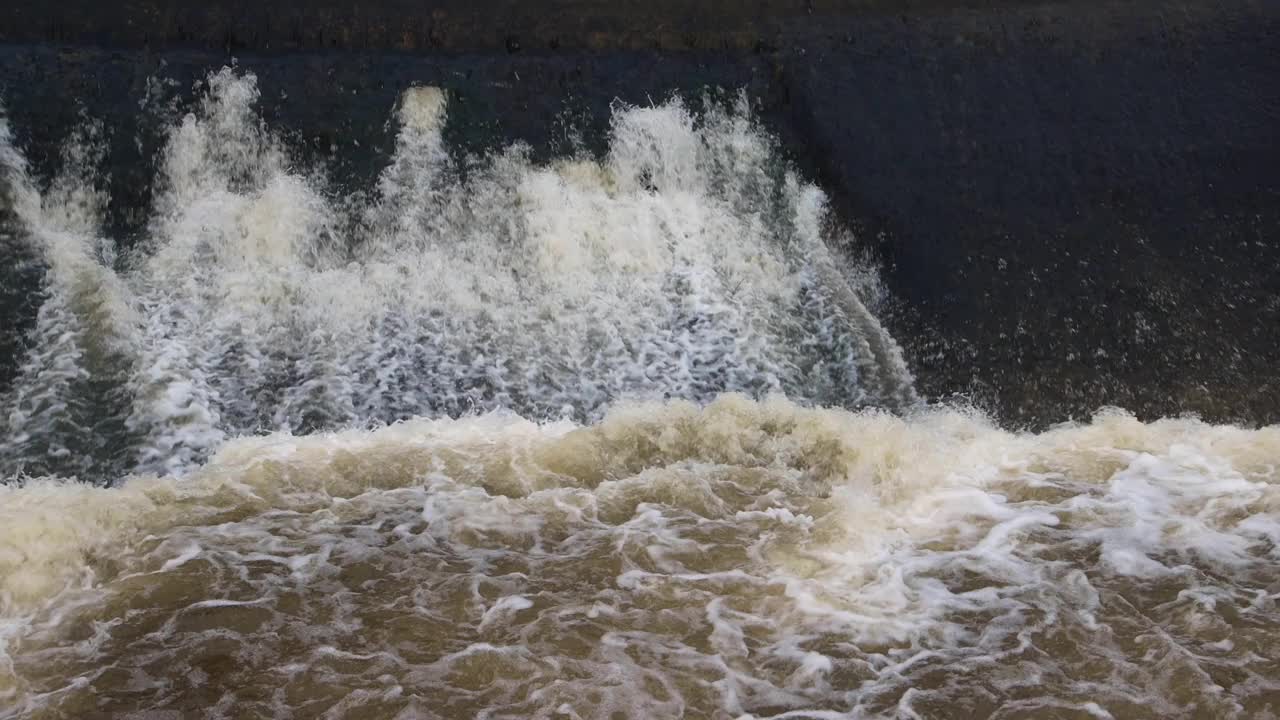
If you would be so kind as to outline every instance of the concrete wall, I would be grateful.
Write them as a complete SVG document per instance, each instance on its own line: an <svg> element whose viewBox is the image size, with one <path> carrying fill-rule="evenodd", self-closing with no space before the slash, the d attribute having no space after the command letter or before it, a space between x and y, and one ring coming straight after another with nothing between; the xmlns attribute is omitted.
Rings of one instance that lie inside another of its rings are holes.
<svg viewBox="0 0 1280 720"><path fill-rule="evenodd" d="M11 0L0 12L0 93L35 163L45 165L82 107L116 128L111 153L116 233L128 235L150 171L134 137L150 138L152 119L137 116L137 101L153 73L189 82L233 56L260 75L267 117L356 179L370 175L385 157L385 119L397 93L412 82L432 82L455 90L458 144L476 148L522 138L544 153L555 152L567 120L599 138L613 97L642 101L676 90L696 95L704 86L747 87L801 169L822 181L846 221L882 256L898 306L888 319L928 396L969 395L1011 424L1041 426L1114 403L1151 416L1193 411L1215 418L1272 423L1280 415L1280 2L803 2L496 2L144 2L111 11L80 0L58 3ZM29 310L10 309L7 321L18 324ZM334 139L369 138L359 150Z"/></svg>
<svg viewBox="0 0 1280 720"><path fill-rule="evenodd" d="M807 44L829 33L834 37L852 22L878 17L904 17L907 23L928 14L966 10L990 13L1031 4L1021 0L644 0L377 0L358 2L351 0L123 0L107 3L90 0L10 0L0 14L0 41L94 43L119 47L184 48L272 51L327 50L472 51L519 49L526 51L592 49L752 51ZM1095 0L1079 0L1071 4L1081 13L1103 4Z"/></svg>

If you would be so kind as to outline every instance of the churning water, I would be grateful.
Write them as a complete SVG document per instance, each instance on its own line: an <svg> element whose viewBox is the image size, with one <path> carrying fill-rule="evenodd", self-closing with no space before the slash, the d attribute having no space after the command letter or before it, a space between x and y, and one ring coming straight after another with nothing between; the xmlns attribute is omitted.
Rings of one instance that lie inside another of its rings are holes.
<svg viewBox="0 0 1280 720"><path fill-rule="evenodd" d="M160 156L146 237L120 249L101 234L100 133L90 124L68 141L57 177L36 179L0 123L0 180L11 229L6 252L43 270L42 298L13 381L0 398L0 652L0 717L455 718L1280 717L1280 427L1252 431L1182 419L1143 424L1118 411L1036 435L1005 432L975 413L920 406L898 348L873 315L881 296L874 272L843 257L820 191L793 176L742 104L692 113L679 103L615 109L607 155L536 164L517 146L464 166L442 142L449 97L432 87L407 90L395 112L397 146L375 189L341 198L318 172L299 171L283 142L257 117L255 78L227 70L212 75L199 105L172 127Z"/></svg>

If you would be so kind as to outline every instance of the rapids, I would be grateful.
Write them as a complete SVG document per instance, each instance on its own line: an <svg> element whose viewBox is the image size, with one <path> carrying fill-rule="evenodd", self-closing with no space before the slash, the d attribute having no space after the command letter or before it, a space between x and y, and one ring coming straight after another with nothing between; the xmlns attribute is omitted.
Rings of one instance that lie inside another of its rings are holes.
<svg viewBox="0 0 1280 720"><path fill-rule="evenodd" d="M297 167L283 143L256 117L256 78L226 69L212 75L197 106L175 121L157 164L157 190L146 235L122 249L99 232L105 195L94 169L102 131L91 124L68 140L62 171L42 189L3 134L0 146L20 235L46 268L43 304L16 382L1 402L8 428L0 447L0 475L58 475L111 480L130 472L182 472L200 463L227 438L266 431L311 432L508 408L534 419L596 419L613 400L675 397L707 402L720 392L777 393L824 404L905 407L916 401L900 350L868 309L881 295L873 273L828 250L825 197L781 164L769 138L752 121L745 99L697 118L678 101L647 108L617 108L607 158L564 158L548 166L534 166L521 146L470 163L452 158L442 140L448 97L436 88L408 89L395 113L400 126L395 151L373 191L343 195L329 187L322 171Z"/></svg>
<svg viewBox="0 0 1280 720"><path fill-rule="evenodd" d="M227 69L212 73L193 104L175 117L156 163L155 192L142 238L104 237L103 128L89 120L66 142L55 177L37 178L0 118L0 241L8 278L39 276L39 305L8 387L0 387L0 718L301 718L1263 718L1280 716L1280 428L1245 429L1184 418L1142 423L1118 409L1038 434L1004 430L976 411L927 405L916 396L903 355L875 315L888 302L871 263L853 259L819 189L800 180L752 117L749 103L615 107L607 154L535 163L520 145L479 158L460 156L443 141L450 97L434 87L408 88L392 112L397 144L374 189L340 192L258 117L253 74Z"/></svg>
<svg viewBox="0 0 1280 720"><path fill-rule="evenodd" d="M1269 717L1278 707L1280 489L1274 482L1280 430L1248 431L1176 419L1145 425L1117 412L1039 435L1006 433L971 415L938 409L905 420L882 412L806 409L786 400L724 395L702 409L688 401L620 406L595 425L537 424L503 412L461 419L414 420L379 430L235 440L186 478L135 478L113 489L47 479L0 491L0 635L5 646L0 692L14 717L74 718L147 709L178 711L177 717L806 717Z"/></svg>

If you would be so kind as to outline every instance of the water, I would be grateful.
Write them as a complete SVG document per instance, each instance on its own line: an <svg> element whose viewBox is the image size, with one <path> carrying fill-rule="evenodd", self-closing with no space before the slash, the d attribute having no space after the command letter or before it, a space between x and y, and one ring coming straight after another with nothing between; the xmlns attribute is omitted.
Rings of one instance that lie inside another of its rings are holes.
<svg viewBox="0 0 1280 720"><path fill-rule="evenodd" d="M0 502L0 718L166 717L393 718L1280 717L1280 496L1274 481L1280 429L1247 430L1182 419L1143 424L1118 410L1040 434L1006 432L975 412L921 405L897 346L873 314L884 300L873 269L844 257L821 192L793 175L742 103L695 113L678 102L615 110L608 154L535 164L519 146L464 164L442 142L449 97L432 87L407 90L395 112L397 146L375 189L346 195L292 159L288 146L257 118L254 77L228 70L212 74L197 108L174 124L157 161L156 191L144 237L123 248L102 236L101 132L91 121L67 142L56 178L36 179L2 127L0 157L14 258L43 271L39 310L3 405Z"/></svg>
<svg viewBox="0 0 1280 720"><path fill-rule="evenodd" d="M63 170L42 195L12 150L6 163L19 216L47 265L46 302L7 410L9 431L0 472L115 477L130 471L188 471L230 436L268 431L308 432L505 408L531 418L597 419L609 402L624 397L675 397L706 401L723 391L771 392L847 406L909 404L915 400L900 352L861 300L875 297L874 275L832 255L823 237L824 196L779 164L769 142L743 108L726 108L696 122L682 105L620 109L614 117L610 150L604 159L565 158L549 166L533 165L518 146L467 169L451 160L441 138L448 97L432 88L411 89L395 113L400 129L393 158L367 199L336 196L320 173L297 170L283 144L255 115L256 85L251 75L212 74L202 103L173 127L158 161L158 187L146 236L125 253L97 235L104 198L93 170L94 131L70 138ZM87 436L107 437L110 448L82 448Z"/></svg>

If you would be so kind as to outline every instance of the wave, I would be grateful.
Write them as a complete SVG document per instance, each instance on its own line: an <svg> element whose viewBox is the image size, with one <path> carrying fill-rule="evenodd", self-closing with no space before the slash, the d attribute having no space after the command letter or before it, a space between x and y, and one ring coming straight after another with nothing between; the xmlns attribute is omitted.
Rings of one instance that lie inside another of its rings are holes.
<svg viewBox="0 0 1280 720"><path fill-rule="evenodd" d="M436 87L406 90L393 116L399 129L391 159L370 192L338 195L321 171L299 169L283 140L257 116L255 76L226 68L213 74L190 112L173 123L156 161L155 193L145 234L124 249L102 236L101 130L90 123L67 142L61 172L42 189L7 136L0 138L0 152L27 242L46 265L42 305L16 380L2 403L7 420L0 475L58 475L107 480L132 472L178 473L198 465L229 437L285 430L298 433L380 425L415 417L454 417L506 408L532 418L598 419L611 403L624 399L681 398L705 403L722 392L772 393L825 405L908 407L918 402L900 350L869 308L883 296L872 267L853 264L839 253L822 192L798 179L751 116L747 99L693 113L678 99L651 107L617 106L605 157L569 157L537 165L521 145L471 160L455 158L443 140L449 97Z"/></svg>
<svg viewBox="0 0 1280 720"><path fill-rule="evenodd" d="M9 653L0 665L0 695L35 718L159 708L224 716L498 717L942 717L959 705L978 715L1072 712L1099 717L1264 717L1279 689L1274 673L1280 494L1274 479L1280 429L1247 430L1180 419L1145 424L1117 411L1037 435L1005 432L972 413L934 409L912 415L806 408L777 396L760 401L730 393L704 406L682 401L623 404L594 424L532 422L506 411L459 419L413 420L377 430L235 439L187 477L137 477L110 489L51 479L0 490L0 620Z"/></svg>

